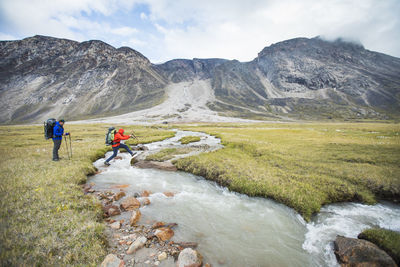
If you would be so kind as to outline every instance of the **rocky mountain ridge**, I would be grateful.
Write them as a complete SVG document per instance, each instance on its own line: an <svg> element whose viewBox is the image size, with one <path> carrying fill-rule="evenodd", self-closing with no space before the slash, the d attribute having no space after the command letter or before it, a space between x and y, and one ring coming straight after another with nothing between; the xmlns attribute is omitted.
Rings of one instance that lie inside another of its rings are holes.
<svg viewBox="0 0 400 267"><path fill-rule="evenodd" d="M167 88L177 84L198 80L209 80L214 99L210 99L205 108L215 111L221 115L257 119L397 119L400 115L400 59L379 53L366 50L360 45L339 40L331 42L316 38L297 38L277 43L263 49L253 61L248 62L220 59L176 59L160 64L153 64L139 52L127 47L115 48L101 41L79 42L42 36L36 36L17 41L0 41L0 119L0 123L37 122L49 116L64 117L70 119L78 119L121 114L152 107L164 101L168 96Z"/></svg>

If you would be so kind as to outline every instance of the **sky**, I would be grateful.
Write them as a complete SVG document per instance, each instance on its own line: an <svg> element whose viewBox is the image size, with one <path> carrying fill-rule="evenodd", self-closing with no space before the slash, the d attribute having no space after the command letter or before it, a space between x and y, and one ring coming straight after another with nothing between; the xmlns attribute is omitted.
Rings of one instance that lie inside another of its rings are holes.
<svg viewBox="0 0 400 267"><path fill-rule="evenodd" d="M0 40L13 40L26 38L37 34L82 41L98 39L117 47L128 46L142 53L155 64L176 58L217 58L236 59L242 61L251 61L265 47L278 42L297 37L311 37L320 36L329 40L341 38L363 44L366 49L385 53L400 58L400 0L21 0L20 0L0 0Z"/></svg>

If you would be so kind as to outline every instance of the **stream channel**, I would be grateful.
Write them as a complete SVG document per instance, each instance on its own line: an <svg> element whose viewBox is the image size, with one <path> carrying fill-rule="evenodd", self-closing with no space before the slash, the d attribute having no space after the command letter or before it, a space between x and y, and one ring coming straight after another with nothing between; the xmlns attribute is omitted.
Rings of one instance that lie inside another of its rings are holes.
<svg viewBox="0 0 400 267"><path fill-rule="evenodd" d="M130 184L124 191L129 195L146 190L153 192L149 198L152 204L141 208L142 217L139 223L161 221L178 224L172 241L191 241L199 244L197 249L212 266L338 266L333 250L333 241L338 234L348 237L355 237L363 230L370 227L377 226L400 231L400 206L385 202L370 206L356 203L343 203L324 206L316 216L307 224L300 215L292 209L269 199L251 197L231 191L201 177L183 172L173 172L154 169L143 169L130 166L131 156L127 153L119 153L123 160L113 160L110 167L104 167L104 159L100 159L93 164L102 172L89 178L88 183L94 183L96 190L106 190L121 184ZM177 130L175 137L146 145L150 150L139 153L150 154L165 148L177 148L186 147L199 148L193 154L222 148L219 139L204 133ZM184 136L198 136L202 139L198 142L182 145L178 140ZM174 192L174 197L166 197L162 192Z"/></svg>

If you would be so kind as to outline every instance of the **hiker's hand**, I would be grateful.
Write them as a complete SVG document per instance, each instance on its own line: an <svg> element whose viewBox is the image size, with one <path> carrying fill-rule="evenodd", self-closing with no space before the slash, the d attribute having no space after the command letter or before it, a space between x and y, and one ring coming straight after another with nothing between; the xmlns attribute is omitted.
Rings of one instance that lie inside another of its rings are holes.
<svg viewBox="0 0 400 267"><path fill-rule="evenodd" d="M131 139L133 136L133 135L129 135Z"/></svg>
<svg viewBox="0 0 400 267"><path fill-rule="evenodd" d="M69 133L68 131L65 135L67 136L71 134Z"/></svg>

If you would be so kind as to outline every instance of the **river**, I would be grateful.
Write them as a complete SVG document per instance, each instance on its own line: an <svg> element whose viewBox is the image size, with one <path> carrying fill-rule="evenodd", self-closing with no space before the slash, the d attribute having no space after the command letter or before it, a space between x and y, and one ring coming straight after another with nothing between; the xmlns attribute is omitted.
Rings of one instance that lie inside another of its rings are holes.
<svg viewBox="0 0 400 267"><path fill-rule="evenodd" d="M150 196L151 204L141 208L142 216L141 223L159 221L178 223L173 241L193 241L199 244L198 249L212 266L338 266L332 247L332 242L338 234L355 238L363 229L375 226L383 227L400 231L400 206L388 203L381 203L372 206L353 203L343 203L324 206L309 224L294 210L269 199L249 197L245 195L233 192L201 177L183 172L173 172L151 169L141 169L130 166L130 156L126 153L121 153L122 159L113 161L110 167L103 166L104 158L93 163L102 172L90 178L88 182L94 183L97 190L105 190L121 184L130 184L126 191L128 196L146 190L153 192ZM146 145L151 153L167 147L182 147L178 140L183 136L196 135L201 137L201 141L184 146L207 147L208 151L221 148L220 140L207 134L187 131L177 131L176 137ZM175 193L174 197L167 197L162 193L167 191Z"/></svg>

